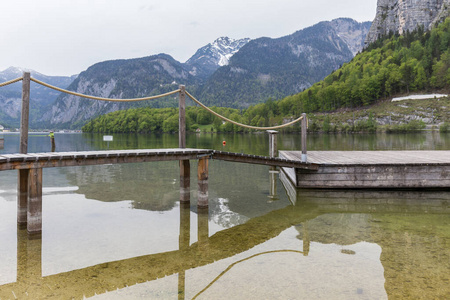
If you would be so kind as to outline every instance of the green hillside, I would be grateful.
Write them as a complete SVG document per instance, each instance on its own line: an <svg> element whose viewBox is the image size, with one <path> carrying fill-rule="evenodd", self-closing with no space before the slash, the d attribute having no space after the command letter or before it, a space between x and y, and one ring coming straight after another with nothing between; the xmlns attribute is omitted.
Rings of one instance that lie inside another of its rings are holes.
<svg viewBox="0 0 450 300"><path fill-rule="evenodd" d="M391 112L396 108L383 105L382 102L395 96L413 93L441 92L446 93L450 92L450 17L429 32L424 32L422 28L401 36L393 34L380 39L350 61L324 79L303 92L275 101L270 100L265 103L252 106L244 110L220 109L226 116L238 122L259 126L270 126L281 124L298 116L304 112L309 113L313 120L311 130L319 130L330 131L330 126L340 131L356 131L373 130L380 121L388 117L386 112ZM206 113L197 108L190 108L189 113L189 129L195 129L200 125L215 124L215 131L243 131L232 124L224 124L214 116L203 117ZM432 122L439 123L448 122L448 99L441 100L441 102L422 107L423 114L432 114ZM408 112L396 114L394 123L390 115L389 127L402 123L410 123L415 113L413 104L409 105ZM321 116L314 122L315 117L333 111L338 111L334 115L340 115L351 110L352 118L344 117L334 120ZM100 131L95 120L82 129L86 131ZM176 131L178 125L164 128L163 124L155 130L166 131ZM177 122L175 114L177 110L173 109L173 117L166 117L163 122ZM153 131L153 128L145 129L140 125L136 125L134 131L141 132ZM355 122L354 111L366 125L357 127L358 117ZM410 125L412 129L424 128L424 123ZM130 110L127 114L141 114L140 110ZM127 132L124 128L115 127L114 131ZM430 119L430 117L421 117L417 110L418 119ZM299 130L297 125L287 130Z"/></svg>

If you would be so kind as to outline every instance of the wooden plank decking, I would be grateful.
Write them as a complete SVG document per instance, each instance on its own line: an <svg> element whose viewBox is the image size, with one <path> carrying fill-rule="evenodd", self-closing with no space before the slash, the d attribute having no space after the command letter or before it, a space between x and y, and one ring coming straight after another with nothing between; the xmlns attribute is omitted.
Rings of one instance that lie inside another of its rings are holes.
<svg viewBox="0 0 450 300"><path fill-rule="evenodd" d="M318 164L319 168L317 172L295 169L284 169L285 173L297 187L312 188L450 188L450 151L309 151L308 156L308 163ZM280 157L291 160L301 160L301 152L295 151L280 151Z"/></svg>
<svg viewBox="0 0 450 300"><path fill-rule="evenodd" d="M8 154L0 155L0 170L27 169L91 165L126 163L135 163L157 161L191 160L206 156L213 159L235 162L273 166L308 169L311 170L317 170L319 166L309 163L304 163L296 159L292 160L278 157L271 157L219 151L208 149L175 148L169 149L148 149L126 150L91 151L69 152L59 152L16 154Z"/></svg>

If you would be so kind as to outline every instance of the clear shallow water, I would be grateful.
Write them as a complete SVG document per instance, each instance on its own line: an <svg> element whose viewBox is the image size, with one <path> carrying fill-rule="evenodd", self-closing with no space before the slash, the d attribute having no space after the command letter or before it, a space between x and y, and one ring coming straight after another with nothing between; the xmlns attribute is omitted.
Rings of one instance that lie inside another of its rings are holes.
<svg viewBox="0 0 450 300"><path fill-rule="evenodd" d="M450 258L450 192L380 191L299 191L295 197L288 195L280 178L276 177L276 194L271 197L269 167L237 164L217 161L210 161L209 191L210 199L209 216L196 210L196 163L191 161L191 207L179 207L179 172L177 162L169 162L44 169L43 212L43 234L41 240L27 240L26 233L16 227L16 171L0 171L0 299L28 298L37 299L79 299L84 297L98 299L368 299L405 298L440 299L450 298L449 278ZM450 149L450 136L428 133L411 135L318 135L309 137L309 149L319 150ZM228 141L225 150L266 155L269 151L267 134L239 135L192 134L187 137L187 147L222 149L222 140ZM115 135L109 149L158 148L177 147L177 135L132 136ZM100 135L56 134L56 151L100 150L108 147ZM50 151L50 142L46 136L30 136L29 152ZM279 134L279 150L300 149L300 136ZM5 134L5 147L0 153L17 153L19 136Z"/></svg>

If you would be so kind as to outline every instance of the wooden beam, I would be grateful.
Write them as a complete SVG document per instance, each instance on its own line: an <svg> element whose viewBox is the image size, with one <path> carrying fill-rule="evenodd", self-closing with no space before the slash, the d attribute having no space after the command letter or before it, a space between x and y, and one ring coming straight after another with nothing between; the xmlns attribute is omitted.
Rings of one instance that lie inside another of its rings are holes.
<svg viewBox="0 0 450 300"><path fill-rule="evenodd" d="M181 160L180 162L179 160L180 168L180 202L183 203L190 203L190 161L188 160Z"/></svg>
<svg viewBox="0 0 450 300"><path fill-rule="evenodd" d="M301 122L301 147L302 152L301 161L305 163L307 162L307 126L308 122L307 121L307 117L305 113L302 114L303 118Z"/></svg>
<svg viewBox="0 0 450 300"><path fill-rule="evenodd" d="M28 187L29 173L29 169L22 169L18 170L18 174L17 195L17 222L19 229L25 229L27 226L27 218L28 196Z"/></svg>
<svg viewBox="0 0 450 300"><path fill-rule="evenodd" d="M28 184L29 182L28 195L28 200L27 223L27 229L29 236L36 237L40 236L42 231L42 180L43 178L42 173L43 173L41 168L39 169L29 169L29 177Z"/></svg>
<svg viewBox="0 0 450 300"><path fill-rule="evenodd" d="M185 87L184 85L180 85L179 88L180 88L179 99L179 148L186 148L186 127L185 108L185 100L186 96Z"/></svg>
<svg viewBox="0 0 450 300"><path fill-rule="evenodd" d="M207 157L203 157L198 160L198 204L197 204L199 208L204 208L208 207L208 159Z"/></svg>
<svg viewBox="0 0 450 300"><path fill-rule="evenodd" d="M30 91L30 72L23 72L22 89L22 106L21 113L20 136L20 153L27 154L28 139L29 121L29 113Z"/></svg>

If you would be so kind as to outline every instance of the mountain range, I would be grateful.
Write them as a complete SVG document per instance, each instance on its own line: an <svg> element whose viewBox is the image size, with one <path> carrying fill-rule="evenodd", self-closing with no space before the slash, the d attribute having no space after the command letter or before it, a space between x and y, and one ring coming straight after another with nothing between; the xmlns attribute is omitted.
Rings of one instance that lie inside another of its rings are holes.
<svg viewBox="0 0 450 300"><path fill-rule="evenodd" d="M331 21L326 21L277 39L264 37L252 40L248 39L233 40L227 37L222 37L198 50L187 62L181 63L166 54L161 54L135 59L114 60L97 63L75 77L44 78L40 79L51 84L84 94L113 98L131 98L148 96L162 93L177 89L180 84L186 85L186 89L207 105L242 108L271 99L277 99L304 90L353 58L356 53L362 50L371 22L360 23L352 19L342 18ZM47 90L48 96L31 88L31 103L40 103L31 112L31 126L35 128L79 128L88 120L96 116L121 109L144 106L157 107L177 106L177 97L173 96L154 101L127 103L92 101L61 93L54 101L56 94L51 90ZM15 92L14 97L9 94L5 95L4 88L0 89L0 104L9 104L8 113L0 112L0 122L17 126L20 107L20 84L16 84L7 91ZM0 73L0 80L6 71ZM31 72L38 79L38 73Z"/></svg>

